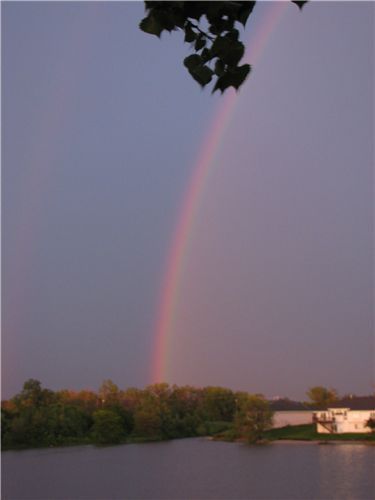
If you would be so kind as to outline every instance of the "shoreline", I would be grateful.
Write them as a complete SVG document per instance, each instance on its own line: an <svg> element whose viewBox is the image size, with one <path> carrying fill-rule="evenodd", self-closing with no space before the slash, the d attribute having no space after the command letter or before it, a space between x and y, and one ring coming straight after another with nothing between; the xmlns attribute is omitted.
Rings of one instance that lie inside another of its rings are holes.
<svg viewBox="0 0 375 500"><path fill-rule="evenodd" d="M266 440L256 443L248 443L243 439L229 440L216 438L213 436L193 436L195 437L183 438L176 438L175 440L192 439L203 439L207 441L224 442L234 444L242 444L250 446L262 446L286 444L299 445L319 445L323 446L328 445L340 445L351 444L360 445L375 446L375 441L363 440L346 440L302 439L282 439ZM91 446L97 448L117 446L165 442L174 440L164 439L162 440L138 440L124 442L115 444L99 445L90 442L74 443L51 446L29 447L1 448L1 453L12 451L43 450L47 450L68 448L72 448L80 446Z"/></svg>
<svg viewBox="0 0 375 500"><path fill-rule="evenodd" d="M375 440L357 439L331 439L327 440L323 439L279 439L265 439L255 443L247 443L245 439L240 438L232 440L219 438L212 436L208 436L204 439L211 441L215 441L231 443L238 444L246 444L252 446L259 446L277 444L291 444L300 445L304 444L313 445L323 445L321 446L330 445L353 444L359 444L364 445L375 446Z"/></svg>
<svg viewBox="0 0 375 500"><path fill-rule="evenodd" d="M326 445L338 445L353 444L357 444L373 446L375 445L375 441L363 440L306 440L280 439L278 440L269 441L269 444L302 444L321 445L325 446Z"/></svg>

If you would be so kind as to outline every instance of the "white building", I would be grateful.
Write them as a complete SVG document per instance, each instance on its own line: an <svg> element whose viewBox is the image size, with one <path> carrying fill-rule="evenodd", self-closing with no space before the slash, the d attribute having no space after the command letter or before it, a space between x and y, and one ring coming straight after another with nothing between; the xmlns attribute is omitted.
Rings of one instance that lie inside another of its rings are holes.
<svg viewBox="0 0 375 500"><path fill-rule="evenodd" d="M375 397L354 398L347 398L332 405L327 410L317 411L313 411L313 420L317 425L317 433L369 433L373 430L366 425L369 420L375 420Z"/></svg>
<svg viewBox="0 0 375 500"><path fill-rule="evenodd" d="M312 411L305 411L296 410L292 411L275 411L273 418L273 428L281 428L287 426L292 426L304 424L311 424L312 418Z"/></svg>

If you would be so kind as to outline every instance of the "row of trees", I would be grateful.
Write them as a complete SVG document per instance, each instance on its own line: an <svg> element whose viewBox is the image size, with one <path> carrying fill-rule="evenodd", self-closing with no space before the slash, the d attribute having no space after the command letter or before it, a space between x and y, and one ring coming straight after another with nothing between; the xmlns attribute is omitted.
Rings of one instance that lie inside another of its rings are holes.
<svg viewBox="0 0 375 500"><path fill-rule="evenodd" d="M154 440L209 435L229 428L233 428L233 437L239 436L244 437L251 443L261 439L264 431L272 425L272 413L266 400L260 395L251 395L245 392L234 392L229 389L218 387L197 388L189 386L170 386L166 383L151 385L142 390L134 388L121 390L110 380L104 381L97 393L86 390L77 392L68 390L54 392L44 388L38 380L31 379L24 383L22 391L10 400L2 402L2 440L4 448L21 447L54 446L65 444L83 443L112 444L140 440Z"/></svg>

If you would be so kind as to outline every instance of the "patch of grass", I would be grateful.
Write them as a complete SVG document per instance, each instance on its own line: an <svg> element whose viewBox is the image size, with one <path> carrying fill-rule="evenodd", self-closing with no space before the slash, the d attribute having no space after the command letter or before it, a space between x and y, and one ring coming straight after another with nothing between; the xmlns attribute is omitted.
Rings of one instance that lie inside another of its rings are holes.
<svg viewBox="0 0 375 500"><path fill-rule="evenodd" d="M316 432L315 424L302 424L304 425L288 426L282 428L272 429L265 433L265 439L272 441L277 440L296 440L319 441L358 441L375 442L375 434L359 434L355 433L341 434L321 434Z"/></svg>
<svg viewBox="0 0 375 500"><path fill-rule="evenodd" d="M217 440L231 442L235 441L237 439L237 435L235 430L232 426L223 432L221 432L214 436L214 439Z"/></svg>
<svg viewBox="0 0 375 500"><path fill-rule="evenodd" d="M201 424L198 428L198 434L201 436L215 436L219 434L223 433L232 427L232 423L231 422L223 421L206 421Z"/></svg>
<svg viewBox="0 0 375 500"><path fill-rule="evenodd" d="M302 425L292 426L288 426L280 428L272 429L265 432L265 438L269 440L285 440L283 439L292 440L312 440L317 439L317 434L315 430L315 426L312 424L304 424Z"/></svg>

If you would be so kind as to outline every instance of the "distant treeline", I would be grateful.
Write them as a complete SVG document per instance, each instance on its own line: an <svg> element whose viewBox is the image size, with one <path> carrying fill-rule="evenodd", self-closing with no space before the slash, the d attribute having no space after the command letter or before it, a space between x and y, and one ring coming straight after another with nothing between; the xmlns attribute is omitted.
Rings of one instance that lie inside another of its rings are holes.
<svg viewBox="0 0 375 500"><path fill-rule="evenodd" d="M229 389L218 387L197 388L189 386L170 386L166 383L151 385L144 389L130 388L121 391L111 380L104 381L98 392L84 390L77 392L68 390L54 391L43 388L38 380L31 379L26 381L21 392L11 399L2 403L2 444L4 449L17 448L54 446L87 443L110 444L210 435L230 429L234 439L237 435L244 437L250 442L254 442L262 438L263 432L272 425L272 412L268 403L262 395L251 395L245 392L234 392Z"/></svg>

